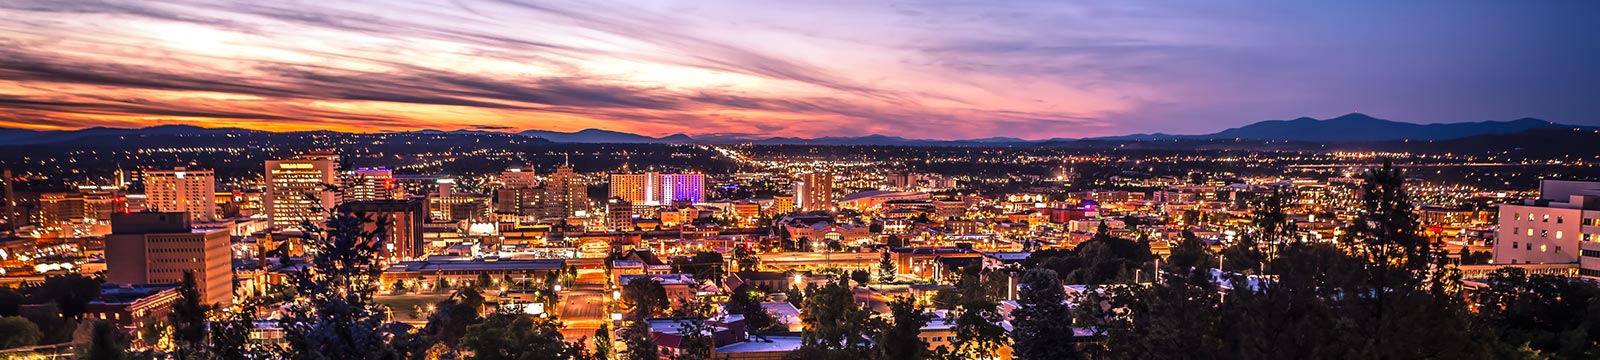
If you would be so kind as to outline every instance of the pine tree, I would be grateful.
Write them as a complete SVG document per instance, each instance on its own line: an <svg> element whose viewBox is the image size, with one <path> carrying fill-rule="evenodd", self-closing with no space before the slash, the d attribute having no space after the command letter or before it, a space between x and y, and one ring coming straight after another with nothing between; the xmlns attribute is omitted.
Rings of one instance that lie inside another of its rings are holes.
<svg viewBox="0 0 1600 360"><path fill-rule="evenodd" d="M878 359L887 360L917 360L928 359L931 355L928 346L928 342L921 337L921 328L927 325L933 317L917 307L914 300L909 297L901 297L889 302L891 322L875 335L873 346Z"/></svg>
<svg viewBox="0 0 1600 360"><path fill-rule="evenodd" d="M802 308L802 347L797 352L811 358L819 357L833 359L862 358L869 356L871 349L871 339L868 326L872 313L858 306L854 300L854 294L842 280L829 283L809 292Z"/></svg>
<svg viewBox="0 0 1600 360"><path fill-rule="evenodd" d="M211 306L202 303L195 277L193 271L184 271L180 285L177 290L178 294L178 300L174 302L168 316L168 322L172 325L175 344L174 354L175 358L180 360L195 359L203 359L206 355L206 318Z"/></svg>
<svg viewBox="0 0 1600 360"><path fill-rule="evenodd" d="M326 220L319 225L308 221L301 223L305 243L312 253L307 268L291 277L295 298L289 305L286 317L280 320L286 347L285 359L338 359L343 360L391 358L395 355L380 327L385 321L385 311L372 297L380 288L378 280L382 270L377 255L384 246L378 232L388 227L386 216L375 220L363 213L329 210ZM367 224L374 224L374 231L365 231Z"/></svg>
<svg viewBox="0 0 1600 360"><path fill-rule="evenodd" d="M897 275L897 264L892 257L890 251L884 251L881 255L878 270L878 278L879 282L884 283L893 282Z"/></svg>
<svg viewBox="0 0 1600 360"><path fill-rule="evenodd" d="M1021 275L1019 286L1018 308L1012 311L1014 329L1011 336L1014 340L1013 353L1018 359L1029 360L1069 359L1078 357L1072 325L1071 311L1066 302L1066 294L1057 274L1050 269L1031 269Z"/></svg>

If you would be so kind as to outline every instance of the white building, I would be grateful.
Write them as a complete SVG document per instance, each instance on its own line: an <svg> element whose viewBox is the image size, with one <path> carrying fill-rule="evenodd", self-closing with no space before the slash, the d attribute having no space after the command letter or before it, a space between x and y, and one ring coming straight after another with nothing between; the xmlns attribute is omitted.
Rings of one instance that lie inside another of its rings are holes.
<svg viewBox="0 0 1600 360"><path fill-rule="evenodd" d="M193 221L208 222L216 219L217 209L215 198L216 179L213 170L188 169L184 167L177 167L171 170L147 170L144 176L145 186L145 207L158 212L179 212L188 213Z"/></svg>
<svg viewBox="0 0 1600 360"><path fill-rule="evenodd" d="M1600 276L1600 182L1586 181L1542 180L1539 198L1527 200L1520 204L1504 204L1499 206L1499 225L1494 250L1495 264L1536 264L1579 263L1582 275L1593 277Z"/></svg>

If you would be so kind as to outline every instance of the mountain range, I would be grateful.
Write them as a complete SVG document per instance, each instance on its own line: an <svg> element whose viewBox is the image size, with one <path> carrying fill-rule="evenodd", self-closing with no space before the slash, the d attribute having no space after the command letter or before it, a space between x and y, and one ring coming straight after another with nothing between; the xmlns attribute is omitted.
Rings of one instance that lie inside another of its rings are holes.
<svg viewBox="0 0 1600 360"><path fill-rule="evenodd" d="M680 134L657 137L600 129L589 129L573 132L527 130L515 134L539 138L558 143L634 143L699 144L817 145L953 146L1022 145L1084 141L1224 140L1228 139L1249 140L1315 142L1365 142L1407 140L1444 140L1486 135L1507 134L1536 129L1570 129L1579 127L1530 118L1505 121L1491 121L1456 123L1419 124L1379 119L1357 112L1324 120L1305 117L1289 120L1270 120L1208 134L1176 135L1159 133L1073 139L1028 140L1006 137L959 140L912 139L877 134L854 137L799 138L795 137L765 137L735 134L718 134L696 137ZM184 125L164 125L137 129L99 127L76 130L41 130L0 128L0 145L53 144L100 136L212 134L257 132L253 130L233 128L206 128ZM418 133L492 133L479 130L422 130Z"/></svg>

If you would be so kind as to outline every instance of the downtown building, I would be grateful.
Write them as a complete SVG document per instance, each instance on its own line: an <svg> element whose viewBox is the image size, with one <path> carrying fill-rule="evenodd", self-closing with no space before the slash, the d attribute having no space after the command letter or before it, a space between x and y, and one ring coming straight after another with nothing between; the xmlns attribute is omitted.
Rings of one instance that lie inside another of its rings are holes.
<svg viewBox="0 0 1600 360"><path fill-rule="evenodd" d="M213 170L188 169L184 167L177 167L170 170L148 170L144 172L146 209L158 212L179 212L188 213L194 222L210 222L216 220L218 210L215 193L216 179Z"/></svg>
<svg viewBox="0 0 1600 360"><path fill-rule="evenodd" d="M191 215L179 212L142 212L113 215L111 234L105 237L106 280L111 283L136 285L181 283L184 272L193 272L204 304L232 304L234 278L228 229L199 230L192 227Z"/></svg>
<svg viewBox="0 0 1600 360"><path fill-rule="evenodd" d="M338 204L340 200L337 194L327 189L327 185L338 185L338 155L321 153L297 156L290 159L266 161L265 172L265 184L266 190L262 198L263 209L272 228L281 231L298 231L302 221L319 223L326 219L326 209L331 209Z"/></svg>
<svg viewBox="0 0 1600 360"><path fill-rule="evenodd" d="M398 188L391 169L383 168L359 168L350 173L351 184L347 184L349 187L345 195L346 201L364 201L400 199L402 193Z"/></svg>
<svg viewBox="0 0 1600 360"><path fill-rule="evenodd" d="M679 203L702 203L705 199L705 191L704 174L662 174L651 172L637 174L611 174L608 192L609 198L619 199L634 205L652 206Z"/></svg>
<svg viewBox="0 0 1600 360"><path fill-rule="evenodd" d="M1503 204L1499 206L1497 238L1494 247L1494 264L1499 265L1540 264L1578 264L1580 274L1586 277L1600 277L1600 181L1541 180L1539 198L1526 200L1521 204Z"/></svg>
<svg viewBox="0 0 1600 360"><path fill-rule="evenodd" d="M799 212L822 211L835 211L835 202L833 196L834 177L830 172L822 171L813 171L796 174L792 182L794 197L794 210Z"/></svg>

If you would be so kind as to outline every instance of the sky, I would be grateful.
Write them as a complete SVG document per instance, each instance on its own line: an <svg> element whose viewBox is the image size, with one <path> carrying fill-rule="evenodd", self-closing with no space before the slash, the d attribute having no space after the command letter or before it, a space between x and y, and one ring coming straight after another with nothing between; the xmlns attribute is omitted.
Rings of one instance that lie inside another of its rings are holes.
<svg viewBox="0 0 1600 360"><path fill-rule="evenodd" d="M0 128L63 129L181 124L283 131L325 129L360 132L422 129L541 130L572 131L595 128L651 135L820 137L877 134L929 139L1084 137L1136 133L1207 133L1269 119L1328 118L1352 112L1417 123L1505 120L1532 117L1568 124L1600 124L1600 1L1391 1L768 1L762 0L622 1L455 0L445 1L236 1L0 0Z"/></svg>

